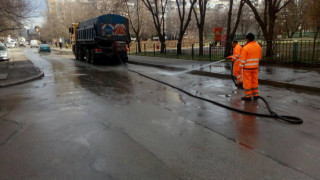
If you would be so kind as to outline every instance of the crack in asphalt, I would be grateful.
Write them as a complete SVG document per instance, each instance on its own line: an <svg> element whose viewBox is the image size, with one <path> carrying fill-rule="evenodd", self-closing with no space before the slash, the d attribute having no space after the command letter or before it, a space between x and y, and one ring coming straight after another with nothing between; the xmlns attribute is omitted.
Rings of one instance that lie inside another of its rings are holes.
<svg viewBox="0 0 320 180"><path fill-rule="evenodd" d="M17 129L12 133L2 142L0 142L0 147L4 146L12 139L20 133L24 127L24 124L23 123L9 120L4 119L6 120L2 120L2 121L12 123L16 125L17 125ZM6 114L7 115L10 113Z"/></svg>

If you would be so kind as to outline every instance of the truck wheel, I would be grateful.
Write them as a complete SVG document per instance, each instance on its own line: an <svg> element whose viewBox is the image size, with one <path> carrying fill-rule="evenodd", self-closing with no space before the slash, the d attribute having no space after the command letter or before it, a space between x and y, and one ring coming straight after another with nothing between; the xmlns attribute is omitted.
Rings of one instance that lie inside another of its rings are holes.
<svg viewBox="0 0 320 180"><path fill-rule="evenodd" d="M76 60L79 60L79 53L78 50L79 52L78 48L75 48L75 56Z"/></svg>
<svg viewBox="0 0 320 180"><path fill-rule="evenodd" d="M91 54L88 48L86 51L85 58L87 63L90 63L91 61Z"/></svg>
<svg viewBox="0 0 320 180"><path fill-rule="evenodd" d="M84 54L83 56L82 49L80 47L78 50L78 56L80 61L83 61L84 59Z"/></svg>
<svg viewBox="0 0 320 180"><path fill-rule="evenodd" d="M90 63L92 64L96 64L96 59L95 59L93 51L90 51L90 58L91 56Z"/></svg>

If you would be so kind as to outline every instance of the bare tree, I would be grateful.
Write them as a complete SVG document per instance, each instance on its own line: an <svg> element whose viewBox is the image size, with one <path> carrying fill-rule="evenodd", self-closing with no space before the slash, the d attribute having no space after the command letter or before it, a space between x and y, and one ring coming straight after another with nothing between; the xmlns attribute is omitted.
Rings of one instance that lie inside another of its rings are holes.
<svg viewBox="0 0 320 180"><path fill-rule="evenodd" d="M101 14L114 14L125 15L126 11L126 0L97 0L96 2L95 0L95 5L100 13Z"/></svg>
<svg viewBox="0 0 320 180"><path fill-rule="evenodd" d="M24 22L28 20L30 18L31 8L31 2L28 0L9 0L11 1L4 0L0 0L0 33L7 31L19 29L22 29L24 25Z"/></svg>
<svg viewBox="0 0 320 180"><path fill-rule="evenodd" d="M188 12L186 12L186 8L187 2L186 0L176 0L176 4L178 12L179 18L179 25L180 23L179 31L177 49L177 54L181 54L182 52L181 50L183 37L188 27L191 20L192 10L194 6L197 1L198 0L190 0L190 6Z"/></svg>
<svg viewBox="0 0 320 180"><path fill-rule="evenodd" d="M171 40L176 40L178 36L179 32L179 21L178 12L176 11L171 11L167 13L166 26L171 28L167 28L167 31L166 32L168 36L169 36Z"/></svg>
<svg viewBox="0 0 320 180"><path fill-rule="evenodd" d="M69 33L68 29L71 25L73 23L85 20L91 18L95 17L98 15L94 10L94 6L91 5L93 4L75 2L69 1L71 2L66 2L60 1L62 2L57 2L55 10L53 13L47 12L47 22L43 25L43 29L49 30L49 32L43 33L43 37L48 39L48 35L52 39L58 39L61 37L69 38Z"/></svg>
<svg viewBox="0 0 320 180"><path fill-rule="evenodd" d="M301 26L303 19L303 8L304 0L294 0L296 1L291 1L280 14L281 15L279 19L280 19L281 23L279 27L282 29L280 30L285 30L286 34L287 34L288 38L292 38L297 31L298 31Z"/></svg>
<svg viewBox="0 0 320 180"><path fill-rule="evenodd" d="M267 41L267 45L266 56L268 57L272 57L273 55L273 43L272 41L274 38L275 27L278 13L288 5L292 0L264 0L264 7L262 15L259 13L259 9L250 1L252 0L245 0L246 2L252 10L255 16L255 18L260 26L265 39Z"/></svg>
<svg viewBox="0 0 320 180"><path fill-rule="evenodd" d="M242 10L243 12L247 12L246 13L242 13L240 20L239 27L238 31L239 31L242 36L244 36L249 32L250 28L251 28L256 24L252 21L254 21L254 16L251 12L250 14L250 8L248 6L244 6ZM258 24L257 30L260 31L260 28Z"/></svg>
<svg viewBox="0 0 320 180"><path fill-rule="evenodd" d="M127 16L129 19L131 28L134 34L135 34L136 40L138 43L138 52L141 52L141 39L143 35L144 30L149 28L146 26L149 24L148 21L151 20L147 14L145 9L144 6L141 1L137 0L131 1L133 0L125 0L127 15Z"/></svg>
<svg viewBox="0 0 320 180"><path fill-rule="evenodd" d="M198 28L199 40L199 54L200 56L203 55L203 50L204 32L204 28L206 16L207 6L208 0L198 0L197 6L193 8L194 16L195 14L196 23Z"/></svg>
<svg viewBox="0 0 320 180"><path fill-rule="evenodd" d="M306 20L308 25L315 31L314 40L316 40L320 31L320 1L318 0L306 0L305 12L305 16L304 16Z"/></svg>
<svg viewBox="0 0 320 180"><path fill-rule="evenodd" d="M232 46L231 47L231 42L234 38L234 36L237 30L239 24L242 11L242 9L245 3L245 0L240 0L239 5L239 6L235 23L235 24L232 29L231 26L231 22L233 7L233 0L230 0L228 16L228 21L227 28L226 39L225 56L226 57L230 55Z"/></svg>
<svg viewBox="0 0 320 180"><path fill-rule="evenodd" d="M320 4L319 0L306 0L305 13L305 17L310 28L311 27L315 32L314 37L312 59L314 59L316 55L316 40L317 40L320 29L320 13L319 8L320 10Z"/></svg>
<svg viewBox="0 0 320 180"><path fill-rule="evenodd" d="M168 2L168 0L142 0L142 1L146 7L150 12L152 16L154 25L156 30L157 30L158 35L161 45L161 49L160 53L164 53L165 47L165 36L166 38L165 29L165 19L166 9Z"/></svg>

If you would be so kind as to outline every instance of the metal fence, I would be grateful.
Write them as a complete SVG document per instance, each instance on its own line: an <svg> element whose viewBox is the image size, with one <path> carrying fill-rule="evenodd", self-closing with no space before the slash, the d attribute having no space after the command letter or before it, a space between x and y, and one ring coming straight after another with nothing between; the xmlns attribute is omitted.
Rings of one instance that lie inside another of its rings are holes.
<svg viewBox="0 0 320 180"><path fill-rule="evenodd" d="M129 54L149 56L165 57L170 58L192 59L199 60L207 60L212 61L224 58L225 50L225 46L226 42L212 43L207 42L203 44L203 53L204 54L200 55L200 46L198 42L183 42L181 45L181 54L177 53L177 42L166 42L164 45L164 50L161 54L161 42L141 42L141 52L138 51L138 44L135 42L131 42L129 48ZM261 45L263 50L263 54L262 63L280 63L303 64L320 64L320 41L308 40L293 41L289 40L282 40L280 41L272 41L272 55L267 56L266 52L267 48L267 41L256 41ZM244 46L245 42L244 41L240 41L239 44ZM230 50L230 55L232 52Z"/></svg>

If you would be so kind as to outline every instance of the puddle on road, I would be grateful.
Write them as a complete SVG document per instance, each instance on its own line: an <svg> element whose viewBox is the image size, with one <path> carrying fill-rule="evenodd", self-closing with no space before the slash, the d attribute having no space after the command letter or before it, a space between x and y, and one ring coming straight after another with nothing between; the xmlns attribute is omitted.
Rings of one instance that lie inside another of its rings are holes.
<svg viewBox="0 0 320 180"><path fill-rule="evenodd" d="M70 76L87 76L87 74L67 74Z"/></svg>

